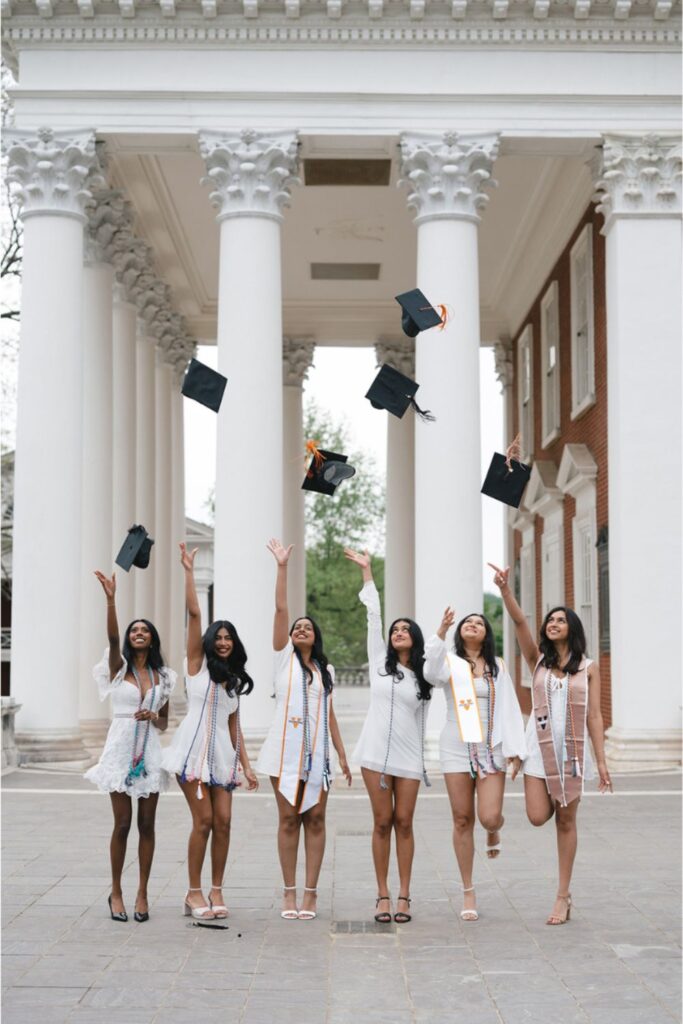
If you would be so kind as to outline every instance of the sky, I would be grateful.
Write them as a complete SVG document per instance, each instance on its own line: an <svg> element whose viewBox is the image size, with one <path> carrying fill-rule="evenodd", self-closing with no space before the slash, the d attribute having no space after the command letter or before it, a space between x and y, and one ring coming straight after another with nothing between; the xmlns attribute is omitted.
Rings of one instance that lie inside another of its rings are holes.
<svg viewBox="0 0 683 1024"><path fill-rule="evenodd" d="M386 466L386 420L389 413L380 413L367 403L357 403L359 381L371 382L376 372L374 348L337 348L320 346L315 351L314 363L305 385L305 392L315 395L317 407L329 412L333 421L345 420L351 446L365 450L373 455L379 472L383 476ZM189 517L208 522L207 500L215 479L216 415L195 403L185 399L185 451L186 511ZM493 348L482 348L480 359L481 399L482 481L494 451L503 451L503 400L495 374ZM491 591L491 571L486 564L487 560L501 566L504 555L504 505L482 496L483 551L482 578L484 590ZM201 346L197 357L204 363L216 368L217 350L216 346ZM348 416L348 409L354 409L353 419ZM229 400L229 383L225 400Z"/></svg>

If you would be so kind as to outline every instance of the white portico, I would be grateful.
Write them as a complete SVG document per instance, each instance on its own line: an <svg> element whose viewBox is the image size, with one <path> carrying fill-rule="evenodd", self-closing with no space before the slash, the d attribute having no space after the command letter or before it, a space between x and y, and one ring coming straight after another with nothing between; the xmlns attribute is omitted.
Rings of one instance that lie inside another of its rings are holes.
<svg viewBox="0 0 683 1024"><path fill-rule="evenodd" d="M121 581L120 618L152 617L178 669L182 635L177 546L182 500L182 412L178 379L197 341L217 343L219 368L230 380L218 419L214 615L233 619L244 639L257 687L243 709L246 727L256 733L269 722L272 568L263 544L284 532L302 548L303 505L291 461L301 450L301 388L316 345L375 345L381 361L413 359L423 404L437 413L436 423L391 422L388 441L387 614L408 608L430 630L447 602L466 612L481 605L481 551L478 348L513 335L600 182L602 197L616 188L612 164L602 165L617 136L648 145L673 165L670 188L608 221L610 418L633 408L637 338L619 317L636 302L641 326L657 315L668 372L659 376L659 410L677 408L676 237L680 230L679 5L661 1L560 4L560 0L438 4L425 0L307 3L79 1L75 10L63 0L11 0L5 12L3 43L17 70L16 127L9 134L10 173L22 186L26 223L14 545L13 693L22 705L17 729L39 757L78 760L82 724L102 717L87 691L88 668L103 647L92 560L111 560L128 525L149 519L156 542L151 573ZM612 643L626 650L647 569L627 557L638 530L617 508L620 599L613 602ZM403 340L394 295L415 285L453 310L446 329ZM665 413L639 420L637 452L663 478L679 436ZM662 531L651 534L651 552L666 593L677 593L669 556L680 485ZM48 650L58 652L49 699L33 685L32 633L40 620ZM680 736L674 705L668 699L653 709L650 729ZM614 735L628 754L633 728L625 703L615 699ZM621 442L611 436L610 486L631 472ZM629 654L618 672L626 693L638 685L640 669ZM656 289L635 290L640 259L656 277ZM298 609L303 599L304 564L297 562L292 576ZM672 599L662 628L675 634L680 606ZM85 225L102 249L85 261ZM46 480L66 496L44 509ZM100 404L80 388L83 373L104 396ZM35 408L55 430L37 432ZM626 177L641 180L638 160Z"/></svg>

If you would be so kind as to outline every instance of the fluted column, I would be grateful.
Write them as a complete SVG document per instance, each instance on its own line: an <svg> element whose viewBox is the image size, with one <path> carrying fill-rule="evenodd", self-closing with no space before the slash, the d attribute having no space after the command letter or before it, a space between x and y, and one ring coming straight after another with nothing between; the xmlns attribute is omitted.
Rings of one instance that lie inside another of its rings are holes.
<svg viewBox="0 0 683 1024"><path fill-rule="evenodd" d="M401 137L402 175L409 190L408 205L415 210L418 239L417 284L432 303L446 303L452 311L446 328L418 336L416 344L416 378L421 387L417 398L422 406L431 409L437 418L436 423L415 423L415 603L417 619L428 632L437 625L447 602L463 614L482 608L482 547L480 485L479 368L480 331L479 326L478 239L479 212L487 202L483 187L490 182L490 169L498 149L497 136L431 133L406 133Z"/></svg>
<svg viewBox="0 0 683 1024"><path fill-rule="evenodd" d="M19 748L23 760L85 763L86 755L79 730L79 695L82 495L83 355L82 311L85 204L91 198L85 181L96 165L94 132L5 129L4 144L8 159L8 177L21 203L24 222L21 337L19 359L17 433L14 491L12 648L12 690L21 708L17 718Z"/></svg>
<svg viewBox="0 0 683 1024"><path fill-rule="evenodd" d="M662 599L656 603L656 633L659 638L679 636L682 616L680 576L682 503L681 496L682 431L680 390L681 372L681 138L609 136L604 139L602 162L598 169L598 210L605 215L608 399L610 630L612 692L612 725L607 734L607 755L612 766L626 771L680 764L681 745L679 672L659 671L652 695L644 695L645 681L652 678L652 654L643 617L643 596L651 592L653 580Z"/></svg>
<svg viewBox="0 0 683 1024"><path fill-rule="evenodd" d="M292 618L304 614L306 609L306 557L305 548L304 493L301 489L304 446L302 388L312 363L315 345L313 339L285 337L283 343L283 537L285 544L294 544L294 549L290 557L288 577L288 587L290 610Z"/></svg>
<svg viewBox="0 0 683 1024"><path fill-rule="evenodd" d="M513 364L512 344L509 337L501 337L494 347L495 371L503 395L504 411L504 435L503 442L506 447L512 440L514 405L512 387L514 375ZM515 642L514 627L508 615L503 615L503 657L511 672L514 665ZM510 515L506 514L504 520L504 565L512 567L514 558L514 531L510 522Z"/></svg>
<svg viewBox="0 0 683 1024"><path fill-rule="evenodd" d="M135 570L135 614L155 622L156 617L155 594L155 569L159 553L156 541L155 493L157 476L156 455L156 364L154 339L149 336L144 318L137 316L136 366L136 490L135 511L136 521L143 525L155 539L150 568L143 571Z"/></svg>
<svg viewBox="0 0 683 1024"><path fill-rule="evenodd" d="M414 460L415 426L413 415L410 411L402 418L387 416L386 510L385 605L385 618L387 626L399 616L414 618L415 598L415 493ZM415 378L415 345L411 338L398 339L380 339L375 348L378 365L387 363L408 377Z"/></svg>
<svg viewBox="0 0 683 1024"><path fill-rule="evenodd" d="M168 658L171 641L171 560L176 558L172 549L172 456L172 394L173 376L171 367L165 360L163 352L157 347L155 359L155 490L154 545L152 559L155 593L154 599L155 623L160 634L164 650Z"/></svg>
<svg viewBox="0 0 683 1024"><path fill-rule="evenodd" d="M273 613L274 565L264 546L270 536L282 536L282 474L277 464L282 452L282 401L281 220L297 165L297 135L292 132L259 133L248 130L240 132L202 132L199 145L207 167L207 178L220 227L220 257L218 299L218 369L229 378L228 393L218 415L215 536L215 616L233 620L248 650L248 667L256 683L253 694L244 703L244 721L248 732L256 734L266 729L272 715L271 690L272 667L270 628Z"/></svg>
<svg viewBox="0 0 683 1024"><path fill-rule="evenodd" d="M112 563L131 526L136 522L136 437L137 430L136 387L136 308L128 301L124 285L117 280L113 293L113 353L112 384L113 396L112 523L111 559ZM117 580L117 606L122 635L135 613L135 574L141 570L133 568L127 573L115 565Z"/></svg>

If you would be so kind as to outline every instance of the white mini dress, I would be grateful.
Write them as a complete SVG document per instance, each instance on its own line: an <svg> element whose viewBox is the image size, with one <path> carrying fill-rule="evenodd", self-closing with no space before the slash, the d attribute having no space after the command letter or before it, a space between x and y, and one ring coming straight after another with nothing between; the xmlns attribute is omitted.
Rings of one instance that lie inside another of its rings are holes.
<svg viewBox="0 0 683 1024"><path fill-rule="evenodd" d="M370 704L360 736L352 756L352 762L368 769L401 778L423 780L422 735L429 703L419 700L417 680L412 669L400 666L404 679L398 680L385 672L386 647L383 637L379 595L373 582L366 582L359 595L367 610L368 630L367 638L370 687ZM390 720L392 720L390 743L389 738Z"/></svg>
<svg viewBox="0 0 683 1024"><path fill-rule="evenodd" d="M128 780L132 764L136 725L134 714L141 708L138 687L124 678L129 670L125 659L115 677L111 680L107 648L101 661L93 668L93 677L97 684L101 702L111 696L113 716L99 762L87 771L84 777L104 792L127 793L130 797L143 798L164 791L167 781L161 768L162 754L159 730L150 722L144 754L145 773ZM176 673L167 667L157 673L158 682L146 694L141 709L159 712L166 703L176 683ZM140 754L147 723L139 722L136 754Z"/></svg>
<svg viewBox="0 0 683 1024"><path fill-rule="evenodd" d="M185 679L188 707L185 717L174 734L171 744L163 751L162 768L170 775L184 776L189 781L195 780L225 786L231 781L235 762L235 754L228 727L228 719L238 708L238 698L228 694L225 688L210 679L207 663L205 658L198 673L193 676L186 675Z"/></svg>
<svg viewBox="0 0 683 1024"><path fill-rule="evenodd" d="M553 673L551 677L550 687L551 693L550 704L552 723L552 734L555 741L559 764L565 764L568 759L565 736L567 712L567 689L568 675L559 680ZM527 756L523 763L522 771L526 775L545 780L546 776L536 728L536 720L532 710L527 723L526 734ZM586 726L584 742L584 758L583 775L585 782L596 778ZM587 658L586 672L593 662Z"/></svg>

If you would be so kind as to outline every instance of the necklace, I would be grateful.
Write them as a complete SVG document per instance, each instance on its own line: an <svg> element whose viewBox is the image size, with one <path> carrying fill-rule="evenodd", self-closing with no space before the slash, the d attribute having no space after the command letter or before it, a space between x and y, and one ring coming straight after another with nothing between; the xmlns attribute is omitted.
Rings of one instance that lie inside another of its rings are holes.
<svg viewBox="0 0 683 1024"><path fill-rule="evenodd" d="M136 718L131 759L125 782L126 787L131 786L136 778L147 778L147 772L145 764L145 756L151 722L150 718L143 723ZM131 669L139 693L138 712L142 709L145 697L136 668L131 665ZM156 693L155 694L154 675L152 670L147 664L147 670L150 681L151 701L149 711L153 712ZM141 724L144 724L145 729L140 752L138 754L138 740Z"/></svg>

